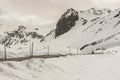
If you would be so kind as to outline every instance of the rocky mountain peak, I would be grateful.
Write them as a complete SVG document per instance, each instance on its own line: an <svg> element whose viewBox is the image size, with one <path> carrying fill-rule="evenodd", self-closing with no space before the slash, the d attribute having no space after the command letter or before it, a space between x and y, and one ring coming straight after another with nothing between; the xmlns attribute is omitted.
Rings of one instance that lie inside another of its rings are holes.
<svg viewBox="0 0 120 80"><path fill-rule="evenodd" d="M74 25L75 27L76 22L79 18L78 11L76 11L72 8L71 8L67 10L61 17L58 21L56 27L55 33L55 37L59 36L65 33L66 32L68 32Z"/></svg>
<svg viewBox="0 0 120 80"><path fill-rule="evenodd" d="M4 44L9 47L12 45L17 45L15 44L22 43L20 44L25 43L33 39L35 40L35 39L39 41L40 42L44 40L44 36L37 33L38 32L32 31L26 31L27 28L24 26L18 26L18 28L16 30L8 32L5 32L5 36L0 44Z"/></svg>

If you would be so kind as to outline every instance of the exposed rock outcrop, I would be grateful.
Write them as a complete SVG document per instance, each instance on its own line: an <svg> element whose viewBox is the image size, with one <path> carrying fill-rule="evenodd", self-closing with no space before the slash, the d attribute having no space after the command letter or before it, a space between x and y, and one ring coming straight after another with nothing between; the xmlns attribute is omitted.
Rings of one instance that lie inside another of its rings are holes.
<svg viewBox="0 0 120 80"><path fill-rule="evenodd" d="M77 20L79 19L78 12L71 8L67 10L61 17L57 23L55 33L55 38L67 32L74 26L75 26Z"/></svg>

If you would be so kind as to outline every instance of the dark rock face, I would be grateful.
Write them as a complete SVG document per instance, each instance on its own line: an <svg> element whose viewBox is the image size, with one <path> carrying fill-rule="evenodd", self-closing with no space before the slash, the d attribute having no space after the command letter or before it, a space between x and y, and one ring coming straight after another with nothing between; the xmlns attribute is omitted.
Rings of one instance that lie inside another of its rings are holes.
<svg viewBox="0 0 120 80"><path fill-rule="evenodd" d="M71 8L72 9L68 9L61 17L58 21L56 27L55 34L55 38L67 32L74 26L75 26L77 20L79 19L78 12Z"/></svg>
<svg viewBox="0 0 120 80"><path fill-rule="evenodd" d="M114 16L114 18L119 17L120 15L120 10L119 13Z"/></svg>
<svg viewBox="0 0 120 80"><path fill-rule="evenodd" d="M40 35L36 32L27 32L25 31L26 27L22 26L19 26L18 29L10 32L6 32L6 36L4 38L2 42L2 44L4 44L9 47L12 45L14 45L18 43L22 43L20 44L28 42L30 39L36 39L40 40L40 43L42 39L43 41L44 37L45 36Z"/></svg>
<svg viewBox="0 0 120 80"><path fill-rule="evenodd" d="M89 21L83 18L80 18L84 21L82 21L82 25L84 25Z"/></svg>

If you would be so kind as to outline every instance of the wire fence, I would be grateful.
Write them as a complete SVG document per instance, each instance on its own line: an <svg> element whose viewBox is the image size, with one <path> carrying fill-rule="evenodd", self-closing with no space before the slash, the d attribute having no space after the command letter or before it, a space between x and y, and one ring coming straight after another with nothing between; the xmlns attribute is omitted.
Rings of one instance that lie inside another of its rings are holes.
<svg viewBox="0 0 120 80"><path fill-rule="evenodd" d="M27 48L22 48L24 47L20 48L19 47L19 51L16 50L12 52L13 51L5 46L7 45L3 45L3 54L1 58L0 57L0 61L20 61L29 59L34 58L49 58L58 57L70 55L79 55L80 54L79 51L79 47L76 47L76 49L72 49L71 47L61 48L62 47L58 48L60 47L54 47L49 45L45 46L39 48L39 46L35 46L34 42L31 41L27 46ZM25 54L21 56L20 57L21 54ZM16 56L13 55L16 54ZM10 52L11 50L11 54ZM18 51L18 55L17 53Z"/></svg>

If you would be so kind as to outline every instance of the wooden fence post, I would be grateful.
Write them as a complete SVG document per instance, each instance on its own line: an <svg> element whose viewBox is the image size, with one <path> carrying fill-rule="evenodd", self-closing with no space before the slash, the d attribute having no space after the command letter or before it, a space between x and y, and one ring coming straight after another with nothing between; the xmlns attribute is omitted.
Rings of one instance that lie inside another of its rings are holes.
<svg viewBox="0 0 120 80"><path fill-rule="evenodd" d="M29 43L29 48L30 56L31 58L31 40Z"/></svg>
<svg viewBox="0 0 120 80"><path fill-rule="evenodd" d="M31 43L31 57L33 57L33 49L34 45L32 41Z"/></svg>
<svg viewBox="0 0 120 80"><path fill-rule="evenodd" d="M102 46L102 55L104 53L103 49L104 49Z"/></svg>
<svg viewBox="0 0 120 80"><path fill-rule="evenodd" d="M69 51L69 55L71 55L71 49L72 48L68 47Z"/></svg>
<svg viewBox="0 0 120 80"><path fill-rule="evenodd" d="M5 42L4 44L4 48L5 60L7 59L6 48Z"/></svg>
<svg viewBox="0 0 120 80"><path fill-rule="evenodd" d="M33 57L33 42L30 41L30 57Z"/></svg>
<svg viewBox="0 0 120 80"><path fill-rule="evenodd" d="M77 45L77 56L79 53L79 49Z"/></svg>
<svg viewBox="0 0 120 80"><path fill-rule="evenodd" d="M48 44L48 55L50 55L50 49Z"/></svg>

